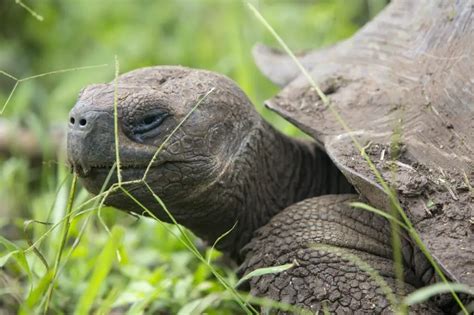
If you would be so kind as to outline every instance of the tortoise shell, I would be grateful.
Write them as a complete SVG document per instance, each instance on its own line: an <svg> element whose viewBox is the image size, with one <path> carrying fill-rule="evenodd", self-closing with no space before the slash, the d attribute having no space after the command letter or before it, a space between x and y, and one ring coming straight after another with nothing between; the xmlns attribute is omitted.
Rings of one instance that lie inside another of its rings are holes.
<svg viewBox="0 0 474 315"><path fill-rule="evenodd" d="M361 144L382 176L395 190L400 203L427 247L453 280L474 285L474 179L474 64L473 60L474 42L473 7L469 1L393 1L386 9L351 38L324 49L301 54L297 57L329 99L331 105L340 115L349 128L344 127L331 110L326 106L290 57L285 54L261 45L255 47L254 56L261 71L275 83L283 87L280 93L265 103L269 108L279 113L314 138L324 149L357 190L372 206L390 211L391 206L388 196L353 142L354 138Z"/></svg>

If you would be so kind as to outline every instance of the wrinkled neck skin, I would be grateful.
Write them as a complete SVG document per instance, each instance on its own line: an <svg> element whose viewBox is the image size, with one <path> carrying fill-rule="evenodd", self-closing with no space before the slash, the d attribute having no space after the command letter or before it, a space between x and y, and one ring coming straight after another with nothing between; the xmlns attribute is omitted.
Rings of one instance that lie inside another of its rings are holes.
<svg viewBox="0 0 474 315"><path fill-rule="evenodd" d="M241 145L239 150L230 157L220 178L203 193L201 200L207 200L202 203L198 202L193 204L195 212L208 214L207 220L195 218L186 222L180 222L189 228L198 236L207 241L211 246L221 235L229 233L217 243L216 248L230 255L236 261L240 262L242 258L239 253L243 246L249 242L255 230L264 225L277 213L292 204L307 198L324 194L335 193L345 193L353 191L351 186L330 160L328 156L313 143L292 139L278 132L266 122L262 120L248 135Z"/></svg>

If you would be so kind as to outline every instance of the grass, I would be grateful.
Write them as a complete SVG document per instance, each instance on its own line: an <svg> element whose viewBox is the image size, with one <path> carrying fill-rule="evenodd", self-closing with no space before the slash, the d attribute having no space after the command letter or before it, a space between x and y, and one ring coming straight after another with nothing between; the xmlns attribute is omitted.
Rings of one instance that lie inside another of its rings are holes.
<svg viewBox="0 0 474 315"><path fill-rule="evenodd" d="M114 226L107 242L104 248L98 257L99 264L95 266L87 286L82 295L75 310L75 314L81 315L85 315L89 314L99 293L101 285L109 274L116 256L115 253L119 248L125 233L124 227L118 226ZM46 305L45 310L46 314L48 309Z"/></svg>
<svg viewBox="0 0 474 315"><path fill-rule="evenodd" d="M8 96L6 100L0 110L0 114L1 116L4 112L15 92L19 85L24 82L35 79L51 75L65 73L73 71L90 69L104 67L108 66L106 63L101 65L97 65L80 67L65 69L56 70L30 76L23 78L18 78L4 71L0 70L0 74L1 74L15 81L15 83Z"/></svg>
<svg viewBox="0 0 474 315"><path fill-rule="evenodd" d="M43 21L44 20L43 16L39 14L30 7L22 2L21 0L15 0L15 4L16 3L24 9L35 18L39 21Z"/></svg>
<svg viewBox="0 0 474 315"><path fill-rule="evenodd" d="M28 168L30 162L20 155L14 155L3 162L0 169L3 181L0 192L7 209L17 209L16 216L9 213L3 227L22 226L25 219L49 224L28 223L33 244L28 244L28 238L18 237L0 238L0 265L4 267L2 304L13 311L23 300L21 312L26 313L48 309L52 312L86 314L92 310L97 314L106 314L112 309L121 309L130 314L140 314L144 312L168 312L182 314L195 314L205 310L210 314L255 313L255 309L251 304L292 309L290 306L244 295L234 290L237 280L231 269L218 264L219 254L211 248L204 251L196 246L196 240L178 225L173 226L143 218L137 219L103 206L105 191L91 200L83 189L78 189L76 197L67 191L67 187L74 187L73 179L67 173L62 156L57 163ZM114 50L114 54L99 47L87 47L95 53L82 58L83 64L102 63L106 56L120 54L124 69L130 69L147 64L178 63L215 70L234 77L249 95L267 120L289 134L299 134L295 128L261 108L262 101L277 91L258 74L248 54L256 33L259 39L267 39L239 2L225 5L213 1L205 5L173 4L165 3L150 5L156 9L140 10L135 6L120 3L112 15L107 15L111 3L88 7L89 16L71 14L74 5L66 4L56 7L46 1L38 5L38 11L43 13L45 25L54 20L65 33L78 34L81 27L88 28ZM14 84L5 98L2 113L11 119L21 121L27 117L41 126L58 115L64 121L67 109L73 100L72 93L90 81L90 71L67 73L75 68L50 72L40 71L41 75L27 75L23 80L2 71ZM295 47L311 47L340 39L355 31L354 15L344 13L351 9L343 1L323 2L313 5L269 4L261 1L260 8L272 13L270 23L278 25L286 38L292 38ZM34 42L45 43L43 63L51 65L56 59L70 65L83 44L87 46L84 38L77 38L78 46L75 51L60 50L70 38L66 37L50 38L46 27L35 25ZM157 60L155 47L148 46L150 39L158 36L161 43L166 43L166 33L140 35L144 29L158 30L167 28L179 41L161 45L162 55L172 57ZM417 303L434 293L448 289L469 290L445 285L418 294L406 303ZM306 33L311 24L315 32L329 24L333 26L331 36L316 39ZM141 17L138 28L127 27L133 37L119 29L139 11ZM400 212L400 218L387 214L390 221L413 233L413 228ZM216 51L214 43L225 39L231 41L232 49ZM211 8L220 13L204 22L204 13ZM288 266L277 266L272 269L256 271L255 274L280 271ZM65 77L60 81L48 75L63 72ZM78 24L76 29L64 21L63 15ZM130 50L130 46L139 46L145 53L139 54ZM113 187L127 193L125 181ZM119 35L109 38L106 32L117 29ZM115 58L115 78L119 71L118 59ZM108 76L107 72L97 72L99 79ZM121 46L114 38L127 42L129 46ZM339 22L328 22L327 17L339 18ZM170 11L180 18L169 20ZM52 91L52 95L47 97L40 90ZM117 168L120 175L120 161L117 150ZM43 84L34 79L50 79ZM46 152L44 160L55 154ZM64 224L62 234L56 229ZM354 3L353 12L361 9ZM98 22L110 23L102 28ZM26 19L25 25L32 25L32 21ZM152 15L163 14L161 20ZM146 173L141 182L146 185ZM155 195L157 202L162 203L160 197ZM48 267L49 261L53 261L53 268ZM240 25L249 25L248 31ZM182 52L191 52L183 57Z"/></svg>
<svg viewBox="0 0 474 315"><path fill-rule="evenodd" d="M63 230L60 240L60 244L57 253L53 268L52 270L48 270L48 277L51 271L51 280L48 289L46 293L45 314L49 308L49 305L54 288L62 257L68 237L71 222L70 219L66 219L64 223ZM77 176L74 175L72 181L69 195L68 202L66 206L66 216L70 216L72 210L72 206L74 201L76 192Z"/></svg>

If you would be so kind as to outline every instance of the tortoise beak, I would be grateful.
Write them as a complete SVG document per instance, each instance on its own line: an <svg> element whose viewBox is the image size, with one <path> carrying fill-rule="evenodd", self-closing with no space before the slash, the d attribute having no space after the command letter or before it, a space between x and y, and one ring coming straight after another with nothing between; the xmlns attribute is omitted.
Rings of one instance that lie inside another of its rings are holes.
<svg viewBox="0 0 474 315"><path fill-rule="evenodd" d="M113 117L107 111L87 110L83 107L75 106L70 112L68 133L67 136L67 150L68 160L72 170L81 177L87 176L93 167L100 166L104 166L105 162L110 160L114 152L113 125Z"/></svg>
<svg viewBox="0 0 474 315"><path fill-rule="evenodd" d="M71 170L74 173L79 177L87 177L91 170L91 166L90 166L86 163L83 161L79 161L71 159L68 159L68 163Z"/></svg>

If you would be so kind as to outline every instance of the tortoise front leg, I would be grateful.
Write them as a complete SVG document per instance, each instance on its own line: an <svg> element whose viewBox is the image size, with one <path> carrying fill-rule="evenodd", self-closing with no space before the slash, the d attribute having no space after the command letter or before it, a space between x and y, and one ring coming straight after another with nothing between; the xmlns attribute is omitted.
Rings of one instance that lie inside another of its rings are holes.
<svg viewBox="0 0 474 315"><path fill-rule="evenodd" d="M249 283L251 294L298 306L315 312L327 309L332 314L392 313L395 309L383 288L380 279L394 292L396 282L393 265L390 237L389 223L382 217L370 212L351 208L347 203L357 200L357 196L349 195L329 195L309 199L288 207L276 216L266 225L257 231L255 237L243 250L245 260L240 270L243 274L259 268L280 265L296 261L296 266L284 272L252 278ZM416 275L416 270L426 269L426 263L419 259L413 259L413 251L408 241L403 240L403 254L412 257L407 261L414 261L425 266L405 266L405 284L403 289L405 293L412 291L423 282ZM443 314L436 306L427 303L413 307L409 311L419 314ZM361 267L360 259L371 266L376 272L371 272Z"/></svg>

